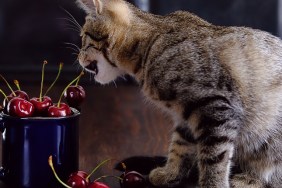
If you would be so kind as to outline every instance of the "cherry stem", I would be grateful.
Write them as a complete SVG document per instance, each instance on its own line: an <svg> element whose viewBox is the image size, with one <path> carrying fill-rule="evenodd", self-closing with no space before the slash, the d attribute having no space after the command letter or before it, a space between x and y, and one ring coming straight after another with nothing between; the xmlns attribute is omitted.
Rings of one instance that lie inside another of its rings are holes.
<svg viewBox="0 0 282 188"><path fill-rule="evenodd" d="M44 72L45 66L48 62L45 60L44 60L42 68L42 74L41 81L41 85L40 92L39 101L42 102L42 92L43 88L44 76Z"/></svg>
<svg viewBox="0 0 282 188"><path fill-rule="evenodd" d="M102 176L94 180L94 182L100 181L99 180L104 178L111 177L115 178L119 180L124 180L122 178L117 176L111 175L106 175Z"/></svg>
<svg viewBox="0 0 282 188"><path fill-rule="evenodd" d="M103 161L95 167L92 171L86 178L88 180L91 176L91 175L97 171L100 167L112 159L107 159Z"/></svg>
<svg viewBox="0 0 282 188"><path fill-rule="evenodd" d="M121 164L123 169L126 171L126 167L125 163L122 162Z"/></svg>
<svg viewBox="0 0 282 188"><path fill-rule="evenodd" d="M7 101L8 99L8 98L6 94L4 93L2 89L0 89L0 93L4 96Z"/></svg>
<svg viewBox="0 0 282 188"><path fill-rule="evenodd" d="M58 74L57 75L55 79L51 85L49 87L43 96L46 96L47 94L54 85L58 79L60 75L63 65L63 63L60 63L59 68Z"/></svg>
<svg viewBox="0 0 282 188"><path fill-rule="evenodd" d="M15 92L13 90L10 85L4 77L0 74L0 76L4 81L7 85L8 87L11 91L14 96L16 96Z"/></svg>
<svg viewBox="0 0 282 188"><path fill-rule="evenodd" d="M52 158L52 154L50 157L49 155L48 162L48 163L52 170L54 175L56 178L64 187L71 188L71 187L64 183L58 176L54 168Z"/></svg>
<svg viewBox="0 0 282 188"><path fill-rule="evenodd" d="M78 84L80 80L80 79L81 78L77 79L77 82L76 80L75 86L78 86Z"/></svg>
<svg viewBox="0 0 282 188"><path fill-rule="evenodd" d="M76 81L75 86L78 86L78 84L80 80L80 78ZM81 71L84 72L84 69Z"/></svg>
<svg viewBox="0 0 282 188"><path fill-rule="evenodd" d="M18 80L14 80L14 84L16 85L17 89L21 91L20 84L19 86L19 81Z"/></svg>
<svg viewBox="0 0 282 188"><path fill-rule="evenodd" d="M61 95L57 104L57 107L60 107L60 104L62 99L65 92L68 88L69 87L75 82L79 79L80 79L81 76L85 74L84 73L83 70L79 75L79 76L74 79L74 80L69 83L63 91Z"/></svg>

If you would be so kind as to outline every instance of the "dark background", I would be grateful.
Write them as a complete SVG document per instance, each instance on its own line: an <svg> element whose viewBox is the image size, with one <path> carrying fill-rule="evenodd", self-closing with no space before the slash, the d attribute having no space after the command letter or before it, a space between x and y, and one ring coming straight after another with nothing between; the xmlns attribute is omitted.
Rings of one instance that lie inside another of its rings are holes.
<svg viewBox="0 0 282 188"><path fill-rule="evenodd" d="M67 11L73 15L80 25L83 25L85 15L83 11L76 7L75 0L0 0L0 72L11 84L14 79L19 79L23 90L27 91L31 97L39 96L39 87L41 76L41 68L43 60L49 60L46 68L45 89L56 76L59 63L64 61L64 68L58 83L51 91L50 95L55 102L66 85L79 74L80 69L76 61L77 51L74 46L65 43L71 43L80 47L80 41L79 32L74 28ZM82 107L80 127L80 169L90 172L97 163L107 158L115 158L114 162L101 169L95 176L110 174L119 174L111 169L113 164L123 158L135 155L165 155L167 150L171 128L170 120L149 105L144 103L144 99L139 92L139 88L129 78L125 81L118 82L117 87L112 84L103 87L97 84L87 75L82 78L81 85L86 89L86 99ZM153 13L164 15L175 10L188 10L217 25L229 25L246 26L264 30L279 36L278 0L150 0L134 0L136 4L143 3L143 7ZM0 80L0 88L9 93L4 83ZM115 181L106 180L112 185L117 185ZM0 100L4 99L0 95Z"/></svg>

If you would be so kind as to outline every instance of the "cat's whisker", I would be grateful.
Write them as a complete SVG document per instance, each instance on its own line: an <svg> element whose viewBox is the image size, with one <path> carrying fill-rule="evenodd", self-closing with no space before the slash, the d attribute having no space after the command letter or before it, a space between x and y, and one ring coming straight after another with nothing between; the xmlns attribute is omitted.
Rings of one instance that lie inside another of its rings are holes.
<svg viewBox="0 0 282 188"><path fill-rule="evenodd" d="M78 60L73 61L72 65L77 67L78 69L78 63L76 62Z"/></svg>
<svg viewBox="0 0 282 188"><path fill-rule="evenodd" d="M56 18L59 20L65 20L69 22L64 25L70 25L77 29L78 31L79 29L79 33L80 32L82 28L80 27L82 26L79 26L72 20L68 18Z"/></svg>
<svg viewBox="0 0 282 188"><path fill-rule="evenodd" d="M95 80L95 74L91 73L91 77L92 76L91 78L94 82Z"/></svg>
<svg viewBox="0 0 282 188"><path fill-rule="evenodd" d="M72 66L74 66L76 69L76 71L81 72L80 70L82 69L82 68L78 62L78 59L77 59L73 61Z"/></svg>
<svg viewBox="0 0 282 188"><path fill-rule="evenodd" d="M64 48L70 49L77 53L80 51L76 51L78 50L72 47L67 46L67 47Z"/></svg>
<svg viewBox="0 0 282 188"><path fill-rule="evenodd" d="M93 75L89 74L89 80L92 81L92 76Z"/></svg>
<svg viewBox="0 0 282 188"><path fill-rule="evenodd" d="M127 81L126 77L123 75L120 77L125 81Z"/></svg>
<svg viewBox="0 0 282 188"><path fill-rule="evenodd" d="M117 88L117 85L114 79L113 82L116 88Z"/></svg>
<svg viewBox="0 0 282 188"><path fill-rule="evenodd" d="M66 30L70 30L74 31L78 33L80 33L80 31L74 27L68 26L70 27L66 27Z"/></svg>
<svg viewBox="0 0 282 188"><path fill-rule="evenodd" d="M75 25L74 25L71 23L66 23L65 26L70 26L68 27L75 29L79 34L81 32L81 28L79 28Z"/></svg>
<svg viewBox="0 0 282 188"><path fill-rule="evenodd" d="M68 42L64 42L64 44L74 46L79 52L80 50L80 49L76 44Z"/></svg>
<svg viewBox="0 0 282 188"><path fill-rule="evenodd" d="M78 63L76 66L77 71L81 72L81 67Z"/></svg>
<svg viewBox="0 0 282 188"><path fill-rule="evenodd" d="M73 55L78 56L80 54L76 53L70 53Z"/></svg>
<svg viewBox="0 0 282 188"><path fill-rule="evenodd" d="M76 68L80 68L81 67L79 63L78 64L77 60L75 60L72 65L78 67Z"/></svg>
<svg viewBox="0 0 282 188"><path fill-rule="evenodd" d="M71 13L62 7L60 8L65 11L69 16L73 23L74 22L78 27L78 28L82 29L82 27L74 17Z"/></svg>

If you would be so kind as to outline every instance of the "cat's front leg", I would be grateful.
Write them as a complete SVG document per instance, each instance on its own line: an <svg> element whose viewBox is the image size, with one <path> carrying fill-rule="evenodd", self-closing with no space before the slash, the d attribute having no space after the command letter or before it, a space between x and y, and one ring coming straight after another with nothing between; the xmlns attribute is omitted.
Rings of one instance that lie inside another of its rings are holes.
<svg viewBox="0 0 282 188"><path fill-rule="evenodd" d="M254 178L247 174L237 174L233 176L230 182L231 182L231 187L234 188L258 188L275 187L281 187L281 185L277 186L268 185L270 186L264 185L264 184L261 180Z"/></svg>
<svg viewBox="0 0 282 188"><path fill-rule="evenodd" d="M234 145L239 127L240 127L240 119L238 115L232 107L228 104L222 101L214 101L203 107L199 111L200 115L199 124L195 129L195 133L197 138L198 145L197 146L197 155L199 171L199 183L201 188L230 188L230 183L229 178L230 172L231 160L233 155Z"/></svg>
<svg viewBox="0 0 282 188"><path fill-rule="evenodd" d="M186 124L182 123L182 124L178 125L173 133L171 143L169 149L168 159L166 165L163 167L159 167L151 171L149 175L149 179L152 184L156 186L169 187L174 187L178 185L181 181L184 178L189 175L189 171L195 161L196 149L196 142Z"/></svg>

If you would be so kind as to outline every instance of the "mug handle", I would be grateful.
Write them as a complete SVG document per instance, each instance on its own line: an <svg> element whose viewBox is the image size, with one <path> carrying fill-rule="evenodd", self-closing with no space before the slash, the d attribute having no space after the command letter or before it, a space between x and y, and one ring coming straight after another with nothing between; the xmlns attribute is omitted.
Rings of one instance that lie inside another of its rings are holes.
<svg viewBox="0 0 282 188"><path fill-rule="evenodd" d="M5 130L5 128L3 118L3 112L0 111L0 130L2 134Z"/></svg>
<svg viewBox="0 0 282 188"><path fill-rule="evenodd" d="M0 130L2 134L4 133L5 129L3 118L3 112L0 112ZM4 168L2 167L0 167L0 180L3 180L5 177L6 172Z"/></svg>

